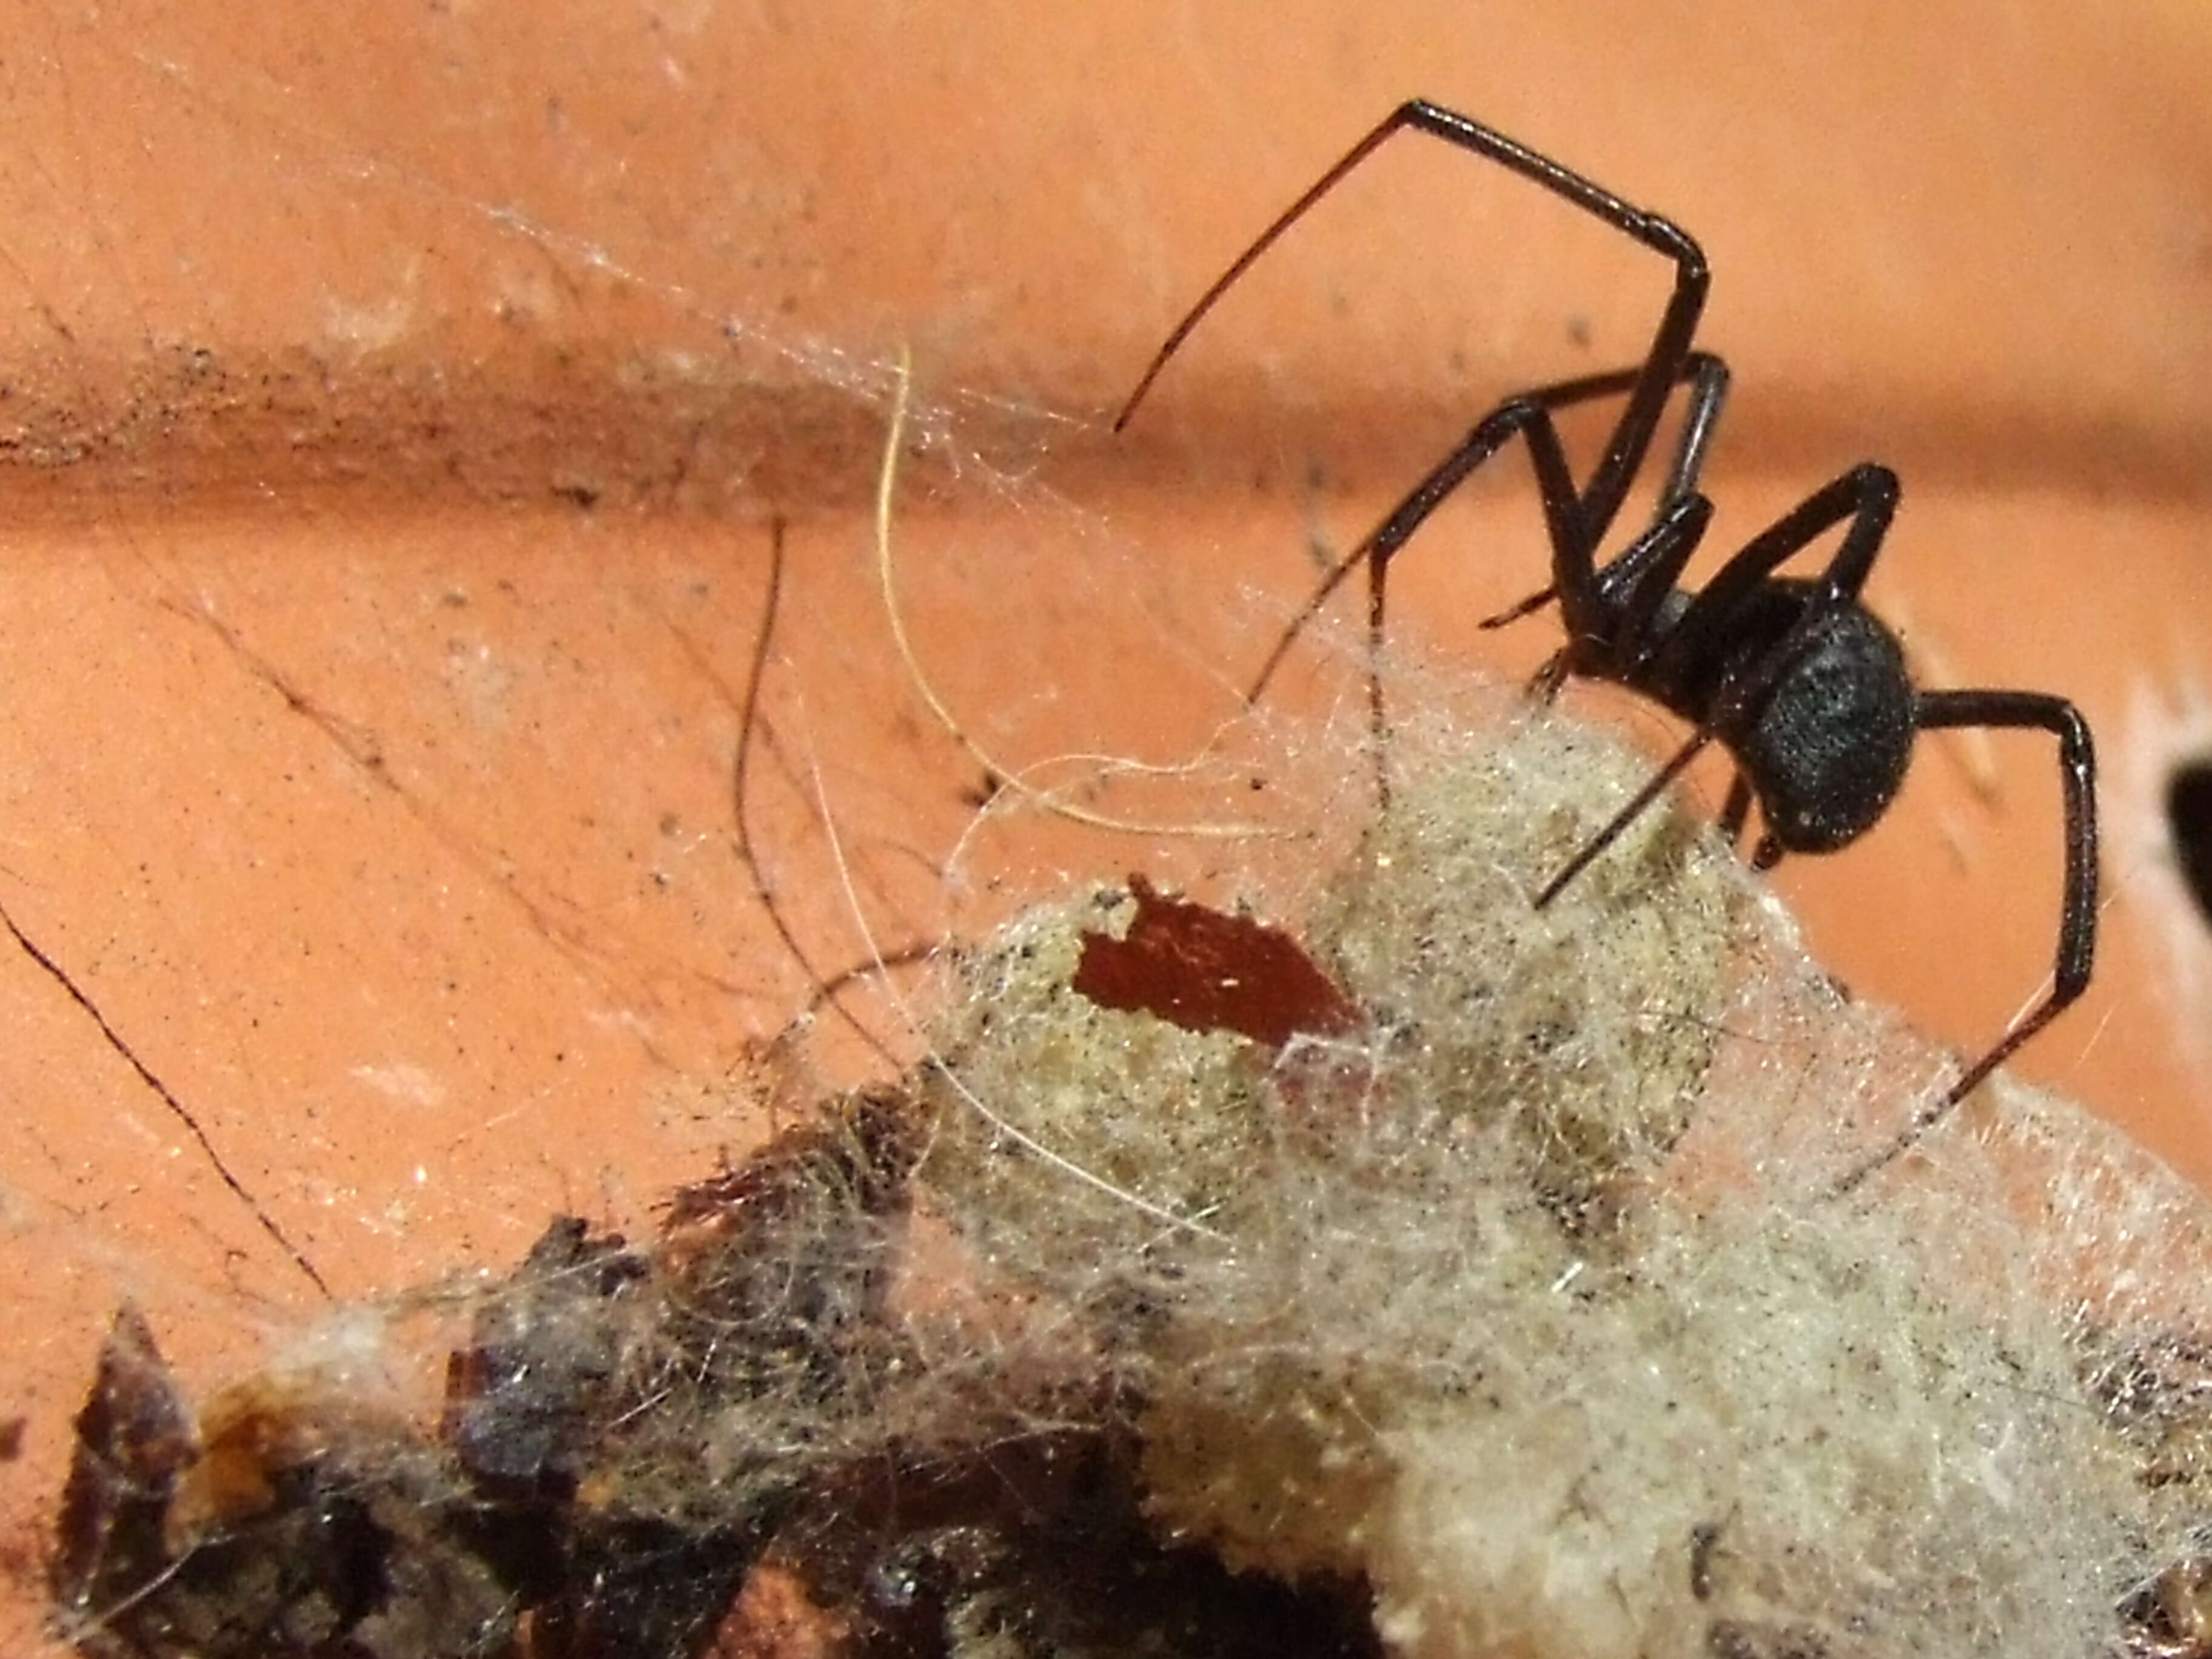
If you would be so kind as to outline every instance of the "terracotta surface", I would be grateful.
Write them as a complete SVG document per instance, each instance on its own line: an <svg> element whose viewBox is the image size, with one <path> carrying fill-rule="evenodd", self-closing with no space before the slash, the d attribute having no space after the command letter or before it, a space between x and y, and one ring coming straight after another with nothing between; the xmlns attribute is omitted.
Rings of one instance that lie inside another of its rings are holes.
<svg viewBox="0 0 2212 1659"><path fill-rule="evenodd" d="M165 1102L43 969L0 939L5 1265L17 1288L6 1394L28 1425L3 1488L15 1559L33 1562L100 1328L118 1297L137 1297L192 1379L230 1375L325 1303L510 1260L556 1208L640 1228L658 1191L763 1132L754 1087L790 1107L872 1057L826 1011L772 1052L823 975L969 924L1049 872L1197 873L1235 862L1225 844L975 832L978 769L937 726L888 643L866 520L896 345L913 343L922 397L898 550L915 640L945 698L1009 764L1072 751L1175 758L1216 727L1313 572L1500 392L1636 356L1666 288L1656 263L1465 160L1404 139L1252 276L1117 442L1102 422L1168 324L1250 233L1397 99L1418 91L1476 112L1693 228L1718 273L1706 335L1738 374L1711 486L1735 539L1863 457L1898 465L1908 501L1873 590L1936 680L2062 690L2096 722L2106 776L2106 945L2094 990L2021 1062L2212 1176L2212 935L2178 889L2160 813L2166 768L2212 745L2212 23L2179 5L2086 15L1882 3L1817 23L1760 6L1265 8L934 6L724 11L670 8L369 9L355 15L132 6L13 13L0 310L7 610L0 646L0 904L168 1092ZM2033 992L2051 949L2059 832L2048 740L1934 744L1893 820L1849 855L1784 872L1837 972L1963 1046L1986 1041ZM1464 623L1538 585L1540 529L1517 463L1402 563L1401 639L1474 655ZM731 773L781 514L787 569L740 846ZM1115 810L1294 814L1296 804L1117 785ZM858 992L856 1017L894 1048L912 1044L904 990ZM1531 621L1492 659L1525 670L1555 637ZM766 924L760 884L779 896L811 972ZM1352 695L1301 659L1286 696ZM0 1649L27 1651L35 1598L22 1595Z"/></svg>

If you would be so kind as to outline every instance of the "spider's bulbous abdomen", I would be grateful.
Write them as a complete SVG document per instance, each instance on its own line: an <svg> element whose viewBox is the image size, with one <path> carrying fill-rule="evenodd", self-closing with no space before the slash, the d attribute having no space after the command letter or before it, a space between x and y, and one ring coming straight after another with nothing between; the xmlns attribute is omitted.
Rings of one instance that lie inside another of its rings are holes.
<svg viewBox="0 0 2212 1659"><path fill-rule="evenodd" d="M1902 783L1911 757L1916 728L1915 699L1900 647L1887 628L1863 607L1836 611L1775 689L1734 750L1758 798L1765 830L1789 853L1826 853L1848 844L1879 820Z"/></svg>

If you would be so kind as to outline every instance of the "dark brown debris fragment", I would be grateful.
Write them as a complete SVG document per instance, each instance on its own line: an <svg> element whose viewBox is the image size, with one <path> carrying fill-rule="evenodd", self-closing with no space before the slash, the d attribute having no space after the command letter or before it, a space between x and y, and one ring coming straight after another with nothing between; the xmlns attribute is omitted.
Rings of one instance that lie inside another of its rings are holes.
<svg viewBox="0 0 2212 1659"><path fill-rule="evenodd" d="M63 1495L49 1581L58 1610L70 1622L88 1621L88 1633L95 1637L101 1613L139 1589L166 1565L163 1537L167 1508L182 1472L198 1452L191 1417L142 1312L127 1302L116 1312L99 1357L93 1386L75 1421L76 1448ZM85 1651L111 1651L88 1640Z"/></svg>
<svg viewBox="0 0 2212 1659"><path fill-rule="evenodd" d="M511 1596L478 1544L490 1516L457 1486L441 1456L402 1424L365 1416L342 1400L269 1382L226 1392L195 1422L142 1316L126 1306L104 1345L94 1389L76 1422L77 1446L64 1496L51 1577L63 1634L98 1659L143 1656L344 1655L346 1659L416 1659L416 1656L498 1652L513 1630Z"/></svg>

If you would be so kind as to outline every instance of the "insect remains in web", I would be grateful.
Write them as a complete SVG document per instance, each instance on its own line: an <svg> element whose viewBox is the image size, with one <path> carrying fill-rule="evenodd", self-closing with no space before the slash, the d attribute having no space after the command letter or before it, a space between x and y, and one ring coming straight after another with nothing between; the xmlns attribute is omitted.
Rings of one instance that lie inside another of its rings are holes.
<svg viewBox="0 0 2212 1659"><path fill-rule="evenodd" d="M1480 625L1491 629L1557 605L1568 639L1536 674L1531 692L1548 702L1571 677L1608 680L1660 705L1694 728L1680 747L1534 896L1541 908L1603 852L1711 744L1727 750L1737 768L1719 827L1736 842L1756 802L1762 828L1750 861L1766 871L1788 854L1836 852L1876 823L1897 795L1919 732L1939 728L2034 728L2057 737L2063 797L2063 884L2054 975L2046 992L1894 1139L1844 1179L1838 1191L1853 1188L1910 1147L2087 987L2096 933L2095 764L2090 731L2077 708L2057 695L2024 690L1922 690L1914 684L1896 636L1861 598L1899 499L1897 476L1873 462L1853 466L1751 538L1698 590L1680 586L1714 511L1698 485L1729 382L1725 362L1694 343L1711 275L1698 242L1668 219L1636 208L1570 168L1461 113L1418 99L1395 108L1275 219L1199 299L1168 336L1114 422L1118 432L1202 318L1279 237L1389 138L1404 130L1426 134L1514 173L1673 261L1675 283L1646 356L1634 366L1535 386L1506 398L1475 424L1325 578L1278 641L1246 695L1260 698L1297 636L1356 568L1367 571L1370 724L1381 800L1389 801L1381 662L1389 563L1444 501L1516 436L1522 439L1535 475L1552 558L1551 584ZM1600 557L1678 387L1687 387L1680 430L1650 522L1608 558ZM1586 481L1574 478L1553 416L1561 409L1614 397L1626 399ZM1777 572L1840 526L1841 544L1816 575L1788 577Z"/></svg>

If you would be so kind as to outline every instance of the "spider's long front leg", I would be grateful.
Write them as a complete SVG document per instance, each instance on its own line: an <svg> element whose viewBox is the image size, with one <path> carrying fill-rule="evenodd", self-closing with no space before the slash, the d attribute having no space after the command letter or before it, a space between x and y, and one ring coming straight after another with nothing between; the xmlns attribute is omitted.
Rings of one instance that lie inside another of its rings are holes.
<svg viewBox="0 0 2212 1659"><path fill-rule="evenodd" d="M1670 220L1633 206L1580 173L1478 121L1430 100L1415 98L1395 108L1274 218L1212 283L1168 334L1115 419L1115 430L1122 429L1162 370L1209 311L1267 249L1390 138L1403 130L1419 132L1490 161L1666 257L1674 266L1674 284L1644 360L1632 369L1566 382L1508 401L1478 427L1324 582L1264 663L1247 701L1263 691L1291 642L1354 565L1364 560L1370 570L1370 637L1380 637L1388 559L1449 493L1516 430L1528 431L1542 489L1554 556L1554 590L1571 608L1589 592L1593 562L1649 452L1674 385L1689 378L1698 383L1662 507L1670 507L1692 487L1727 385L1725 366L1692 349L1710 284L1710 267L1696 240ZM1546 408L1620 392L1627 399L1586 487L1575 489ZM1378 737L1382 725L1379 680L1370 692Z"/></svg>
<svg viewBox="0 0 2212 1659"><path fill-rule="evenodd" d="M1630 384L1628 405L1616 425L1584 496L1590 520L1609 526L1639 470L1662 417L1668 393L1691 353L1710 283L1710 268L1697 241L1670 220L1634 207L1574 170L1465 115L1426 100L1414 99L1392 111L1271 222L1206 291L1168 336L1115 420L1116 431L1125 425L1155 379L1212 306L1275 241L1388 140L1401 131L1417 131L1503 167L1668 258L1675 266L1675 283L1647 354Z"/></svg>

